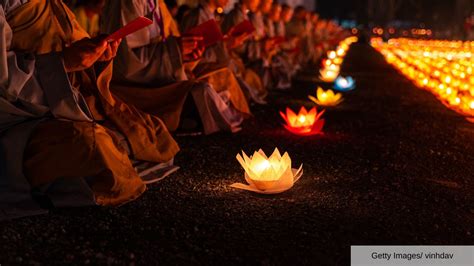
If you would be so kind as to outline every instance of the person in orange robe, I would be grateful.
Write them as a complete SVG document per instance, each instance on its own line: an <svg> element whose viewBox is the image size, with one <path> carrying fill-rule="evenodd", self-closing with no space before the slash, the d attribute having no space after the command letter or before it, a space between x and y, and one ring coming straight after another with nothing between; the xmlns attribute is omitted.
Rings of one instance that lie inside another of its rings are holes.
<svg viewBox="0 0 474 266"><path fill-rule="evenodd" d="M75 5L73 9L74 13L79 24L91 37L95 37L99 35L100 31L100 14L104 5L105 0L82 0Z"/></svg>
<svg viewBox="0 0 474 266"><path fill-rule="evenodd" d="M266 103L265 99L268 93L261 76L260 76L251 68L245 64L245 61L248 57L248 53L255 45L253 39L254 32L247 41L242 45L229 49L229 53L231 60L231 66L236 76L249 88L248 91L253 101L262 104ZM233 28L246 20L250 20L248 13L250 11L255 12L258 8L260 4L260 0L240 0L229 13L225 15L221 25L222 32L228 34L233 30Z"/></svg>
<svg viewBox="0 0 474 266"><path fill-rule="evenodd" d="M88 35L78 24L69 8L59 0L1 1L0 3L0 111L0 153L7 155L0 171L0 209L9 216L21 216L35 212L33 207L23 208L14 206L34 206L23 202L30 202L32 190L47 198L55 206L74 206L94 203L101 205L121 205L138 197L145 191L146 185L132 164L132 160L150 162L157 164L170 162L180 149L160 119L144 113L134 107L124 103L110 92L108 87L112 72L112 61L120 41L109 43L102 38L90 39Z"/></svg>
<svg viewBox="0 0 474 266"><path fill-rule="evenodd" d="M102 16L108 18L103 20L102 32L113 32L139 16L146 16L153 20L153 24L126 37L122 43L114 62L115 66L111 88L113 92L126 102L131 103L146 112L162 118L170 130L174 131L180 125L180 121L186 113L189 101L194 106L202 124L204 133L209 134L224 130L234 132L238 131L245 116L249 114L249 108L240 88L233 86L232 80L226 79L218 79L213 82L209 81L214 75L190 75L199 61L202 50L197 47L197 41L192 41L197 37L181 35L163 0L140 0L136 1L122 0L108 0Z"/></svg>
<svg viewBox="0 0 474 266"><path fill-rule="evenodd" d="M246 36L238 36L237 38L227 35L225 41L223 40L205 49L203 56L196 67L198 73L212 73L206 79L217 92L228 94L231 103L238 110L247 115L250 113L243 92L245 89L248 95L248 87L240 82L232 71L228 52L228 48L233 48L242 44ZM215 14L217 7L225 8L229 0L205 0L197 7L191 10L184 16L180 22L180 26L181 32L185 34L189 30L209 20L217 20Z"/></svg>

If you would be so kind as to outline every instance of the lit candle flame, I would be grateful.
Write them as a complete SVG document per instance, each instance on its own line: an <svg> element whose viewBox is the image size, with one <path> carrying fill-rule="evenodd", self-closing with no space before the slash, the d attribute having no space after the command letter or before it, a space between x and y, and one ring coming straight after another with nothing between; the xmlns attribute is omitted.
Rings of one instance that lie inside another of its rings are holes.
<svg viewBox="0 0 474 266"><path fill-rule="evenodd" d="M294 134L305 136L320 134L325 123L325 119L320 119L323 114L324 114L324 110L318 113L315 107L308 111L302 106L298 114L296 114L289 108L286 109L286 113L280 112L281 117L283 118L285 122L284 127L289 131Z"/></svg>

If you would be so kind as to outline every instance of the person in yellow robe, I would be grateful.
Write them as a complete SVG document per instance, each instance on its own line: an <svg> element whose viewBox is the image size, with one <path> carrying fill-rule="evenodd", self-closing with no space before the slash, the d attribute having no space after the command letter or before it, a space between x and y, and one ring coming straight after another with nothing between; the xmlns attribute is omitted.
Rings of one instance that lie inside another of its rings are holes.
<svg viewBox="0 0 474 266"><path fill-rule="evenodd" d="M95 37L99 35L100 31L100 15L102 11L104 4L105 0L83 0L77 2L73 10L76 17L78 23L91 37Z"/></svg>
<svg viewBox="0 0 474 266"><path fill-rule="evenodd" d="M126 37L118 51L115 61L114 73L111 88L115 94L128 103L132 103L142 110L162 118L170 130L174 131L180 126L182 118L188 118L190 101L193 106L191 112L197 113L203 126L204 133L209 134L223 130L234 132L239 130L245 115L249 114L249 108L240 88L235 88L229 81L226 85L227 80L216 80L221 86L216 86L203 77L190 75L197 63L203 50L198 47L194 37L182 37L163 0L107 0L103 14L103 18L102 32L113 32L139 16L146 16L153 20L153 24Z"/></svg>
<svg viewBox="0 0 474 266"><path fill-rule="evenodd" d="M292 84L292 78L296 72L296 68L290 62L288 55L285 51L285 48L288 47L289 43L286 39L285 32L282 32L280 21L281 13L281 6L278 2L273 2L272 6L269 12L265 14L264 23L265 21L265 29L266 35L270 38L280 38L285 39L285 41L279 42L277 46L277 51L271 59L270 69L271 77L272 82L271 83L273 89L277 89L282 90L290 89Z"/></svg>
<svg viewBox="0 0 474 266"><path fill-rule="evenodd" d="M112 94L108 87L112 72L111 60L115 55L120 41L109 43L102 38L90 39L88 35L78 24L69 8L59 0L42 1L0 0L0 7L0 153L5 154L0 173L0 207L6 216L19 216L35 213L31 197L32 190L48 198L54 206L74 206L94 203L101 205L121 205L140 196L146 189L145 181L140 177L132 164L132 160L156 163L168 163L180 149L160 119L142 112L132 106L126 104Z"/></svg>
<svg viewBox="0 0 474 266"><path fill-rule="evenodd" d="M238 78L242 80L245 85L249 88L248 90L251 97L255 102L262 104L266 103L265 99L268 94L268 92L261 77L251 68L244 63L249 56L249 50L253 49L249 47L253 46L252 38L254 38L255 33L248 37L251 37L243 43L245 44L229 49L229 53L231 60L231 67ZM232 31L234 27L246 20L250 20L248 13L257 11L260 4L260 0L240 0L229 13L225 15L221 25L222 32L226 34Z"/></svg>
<svg viewBox="0 0 474 266"><path fill-rule="evenodd" d="M242 45L247 36L236 36L226 35L226 41L220 41L216 44L206 48L202 58L196 67L199 72L211 72L215 69L219 70L205 79L219 92L226 92L230 93L230 100L234 106L241 106L236 108L245 113L249 114L248 108L242 94L242 90L248 95L250 99L254 99L259 103L265 100L257 97L258 93L243 80L232 71L231 59L227 50ZM218 7L225 8L229 0L203 0L199 6L191 10L184 16L180 22L180 28L183 33L196 26L212 19L217 20L215 13Z"/></svg>

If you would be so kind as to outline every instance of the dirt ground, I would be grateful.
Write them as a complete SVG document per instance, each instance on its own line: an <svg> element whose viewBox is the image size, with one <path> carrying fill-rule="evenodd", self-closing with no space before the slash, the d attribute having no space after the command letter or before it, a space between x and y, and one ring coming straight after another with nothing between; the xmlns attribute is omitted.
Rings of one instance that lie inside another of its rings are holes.
<svg viewBox="0 0 474 266"><path fill-rule="evenodd" d="M324 135L305 137L294 136L283 129L278 112L286 107L313 106L306 96L315 91L315 83L297 82L291 92L273 93L268 106L251 106L255 117L246 122L242 131L236 134L222 133L209 136L177 138L182 150L175 161L181 168L177 173L154 185L139 199L119 208L104 208L96 207L54 210L49 214L0 223L0 265L17 264L146 264L256 264L269 265L280 264L349 265L350 245L419 245L474 244L474 125L441 104L429 93L416 88L384 62L382 57L366 45L354 45L347 57L342 71L357 79L357 89L345 95L345 100L339 107L326 110ZM293 189L279 195L261 196L231 188L230 184L243 181L243 171L234 156L242 150L250 153L261 148L269 154L275 147L288 152L296 166L303 162L304 175Z"/></svg>

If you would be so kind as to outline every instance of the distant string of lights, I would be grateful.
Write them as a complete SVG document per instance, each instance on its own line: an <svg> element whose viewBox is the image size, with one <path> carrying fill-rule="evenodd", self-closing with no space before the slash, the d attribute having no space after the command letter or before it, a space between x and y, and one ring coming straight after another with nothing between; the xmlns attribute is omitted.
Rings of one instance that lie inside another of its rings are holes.
<svg viewBox="0 0 474 266"><path fill-rule="evenodd" d="M430 29L419 28L405 29L398 30L394 27L390 27L386 29L379 27L376 27L372 28L372 34L374 35L383 36L385 32L386 33L390 34L388 35L393 35L398 34L398 35L406 37L411 35L412 36L416 36L421 37L425 36L429 37L433 35L433 31Z"/></svg>
<svg viewBox="0 0 474 266"><path fill-rule="evenodd" d="M320 79L325 82L334 82L340 73L340 67L343 62L345 56L351 45L352 44L358 41L358 37L352 36L341 41L338 45L335 50L328 50L326 57L328 58L323 61L323 66L320 70Z"/></svg>
<svg viewBox="0 0 474 266"><path fill-rule="evenodd" d="M383 42L381 38L373 38L371 41L372 46L384 56L387 62L391 64L405 76L411 80L419 87L429 91L436 95L441 102L453 110L467 117L473 123L474 113L474 76L472 76L474 65L474 42L432 40L396 39L392 39L387 42Z"/></svg>

